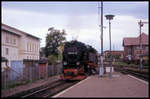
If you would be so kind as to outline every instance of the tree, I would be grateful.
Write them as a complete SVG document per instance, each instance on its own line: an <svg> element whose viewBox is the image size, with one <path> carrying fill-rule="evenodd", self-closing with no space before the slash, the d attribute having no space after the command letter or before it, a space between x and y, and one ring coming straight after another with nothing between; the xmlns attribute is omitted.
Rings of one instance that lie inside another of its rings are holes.
<svg viewBox="0 0 150 99"><path fill-rule="evenodd" d="M56 65L57 57L53 55L49 55L48 58L49 65L50 64Z"/></svg>
<svg viewBox="0 0 150 99"><path fill-rule="evenodd" d="M57 30L52 27L51 26L48 30L49 33L48 33L46 37L46 41L45 54L47 58L49 55L56 55L54 56L58 57L58 52L57 48L63 43L64 43L65 40L66 42L65 34L66 36L65 30L62 30L62 32L59 30Z"/></svg>
<svg viewBox="0 0 150 99"><path fill-rule="evenodd" d="M64 46L65 44L64 43L62 44L58 47L58 60L59 62L63 60L63 56L62 55L64 50Z"/></svg>
<svg viewBox="0 0 150 99"><path fill-rule="evenodd" d="M115 60L116 59L120 59L120 56L122 55L116 54L118 55L114 55Z"/></svg>

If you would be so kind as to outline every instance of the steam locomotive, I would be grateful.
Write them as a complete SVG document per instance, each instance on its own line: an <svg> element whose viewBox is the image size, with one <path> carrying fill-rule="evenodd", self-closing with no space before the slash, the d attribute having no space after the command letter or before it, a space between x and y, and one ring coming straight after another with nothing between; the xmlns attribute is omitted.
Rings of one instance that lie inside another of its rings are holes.
<svg viewBox="0 0 150 99"><path fill-rule="evenodd" d="M96 50L90 46L88 46L81 42L74 40L75 41L66 42L64 47L63 56L63 75L61 75L61 78L64 80L81 80L87 77L87 76L97 72L95 68L96 68L97 62Z"/></svg>

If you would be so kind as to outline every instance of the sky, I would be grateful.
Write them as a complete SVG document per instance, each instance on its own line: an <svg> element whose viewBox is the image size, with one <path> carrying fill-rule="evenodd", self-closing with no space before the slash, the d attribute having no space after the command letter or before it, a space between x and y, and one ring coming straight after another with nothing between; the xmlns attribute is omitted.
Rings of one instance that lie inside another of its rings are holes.
<svg viewBox="0 0 150 99"><path fill-rule="evenodd" d="M64 29L65 30L67 35L66 36L67 41L73 40L76 39L84 43L93 46L100 54L101 50L101 41L100 39L101 35L101 31L99 26L101 21L100 18L100 9L98 9L98 5L100 5L100 2L45 2L4 2L4 0L1 4L2 12L2 23L3 23L16 28L33 35L42 39L41 40L40 46L43 47L45 46L45 38L49 27L53 27L60 30ZM107 19L106 21L105 15L110 14L116 15L115 16L113 20L111 20L111 32L112 50L123 50L122 42L124 37L138 37L139 35L139 27L138 22L141 20L145 22L148 22L149 14L149 5L148 7L149 2L144 1L142 2L103 2L103 23L106 28L103 29L103 50L109 50L109 24ZM149 31L148 25L150 24L144 24L141 31L149 35Z"/></svg>

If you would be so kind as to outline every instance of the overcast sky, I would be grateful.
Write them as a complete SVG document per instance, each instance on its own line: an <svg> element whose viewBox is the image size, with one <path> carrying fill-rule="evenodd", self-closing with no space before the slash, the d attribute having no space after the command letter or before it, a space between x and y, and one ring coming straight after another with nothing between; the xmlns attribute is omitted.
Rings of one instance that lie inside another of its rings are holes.
<svg viewBox="0 0 150 99"><path fill-rule="evenodd" d="M65 29L67 34L66 39L67 37L67 42L71 40L76 39L85 43L91 45L95 48L100 52L101 48L100 33L100 27L99 29L100 21L100 16L98 8L98 2L4 2L3 0L2 5L2 23L6 24L19 29L26 32L38 37L42 39L41 42L41 47L45 46L45 38L49 27L53 27L56 29L61 29L59 30ZM149 3L144 1L145 2L103 2L104 11L104 15L109 14L114 14L115 16L113 20L111 21L112 31L111 33L112 37L112 49L115 50L123 50L122 42L124 37L135 37L139 36L139 28L138 23L140 20L145 21L149 21L148 19L149 15L148 6ZM106 29L104 29L104 42L104 50L109 50L109 31L108 22L109 21L104 18L104 26L106 26ZM148 24L145 24L141 31L149 35L148 30Z"/></svg>

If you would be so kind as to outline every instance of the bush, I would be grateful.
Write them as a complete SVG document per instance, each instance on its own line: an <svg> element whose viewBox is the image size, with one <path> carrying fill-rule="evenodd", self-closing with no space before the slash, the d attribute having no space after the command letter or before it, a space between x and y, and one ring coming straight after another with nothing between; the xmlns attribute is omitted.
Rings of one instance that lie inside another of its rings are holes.
<svg viewBox="0 0 150 99"><path fill-rule="evenodd" d="M149 65L148 60L143 60L143 64L144 66L148 66Z"/></svg>
<svg viewBox="0 0 150 99"><path fill-rule="evenodd" d="M57 62L57 57L54 55L50 55L49 57L48 55L48 60L49 64L51 64L55 65L57 63L56 60Z"/></svg>
<svg viewBox="0 0 150 99"><path fill-rule="evenodd" d="M127 66L128 64L124 62L115 62L114 64L118 65Z"/></svg>
<svg viewBox="0 0 150 99"><path fill-rule="evenodd" d="M116 59L120 59L120 55L115 55L114 58Z"/></svg>

